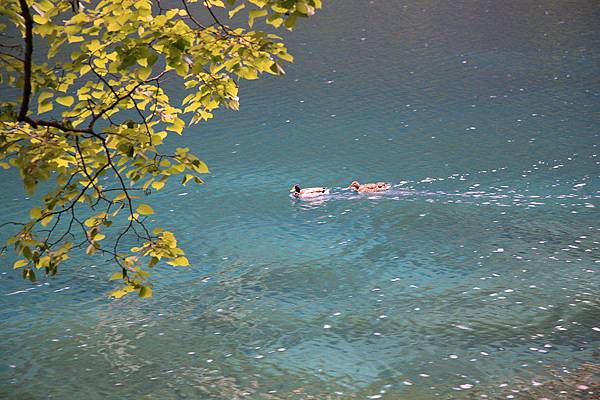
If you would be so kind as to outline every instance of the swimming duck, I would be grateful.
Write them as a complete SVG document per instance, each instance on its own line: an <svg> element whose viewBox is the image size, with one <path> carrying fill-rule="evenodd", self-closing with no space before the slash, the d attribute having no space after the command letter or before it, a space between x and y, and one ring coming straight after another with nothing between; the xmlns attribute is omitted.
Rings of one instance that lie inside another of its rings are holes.
<svg viewBox="0 0 600 400"><path fill-rule="evenodd" d="M295 184L290 190L293 196L297 198L311 198L325 195L330 193L329 188L323 187L314 187L301 189L299 185Z"/></svg>
<svg viewBox="0 0 600 400"><path fill-rule="evenodd" d="M388 190L392 187L389 183L381 182L373 183L361 184L357 181L353 181L348 188L356 191L362 193L379 192Z"/></svg>

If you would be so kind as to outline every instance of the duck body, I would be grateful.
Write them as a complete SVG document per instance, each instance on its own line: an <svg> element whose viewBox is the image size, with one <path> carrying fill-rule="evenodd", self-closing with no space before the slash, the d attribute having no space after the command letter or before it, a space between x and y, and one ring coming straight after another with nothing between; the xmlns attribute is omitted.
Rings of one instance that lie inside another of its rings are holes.
<svg viewBox="0 0 600 400"><path fill-rule="evenodd" d="M360 193L369 193L387 191L392 187L389 183L383 182L361 184L357 181L353 181L351 185L348 188L356 191Z"/></svg>
<svg viewBox="0 0 600 400"><path fill-rule="evenodd" d="M322 196L330 193L330 189L325 187L320 187L302 188L298 185L294 185L290 191L293 197L300 198L313 198Z"/></svg>

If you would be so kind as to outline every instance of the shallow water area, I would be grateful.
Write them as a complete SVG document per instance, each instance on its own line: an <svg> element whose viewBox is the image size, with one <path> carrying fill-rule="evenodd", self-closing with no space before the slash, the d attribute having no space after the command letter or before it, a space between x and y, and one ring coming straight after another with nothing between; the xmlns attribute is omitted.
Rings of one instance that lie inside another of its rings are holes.
<svg viewBox="0 0 600 400"><path fill-rule="evenodd" d="M297 61L286 68L287 76L242 83L240 112L220 112L213 121L189 129L173 146L187 146L211 167L204 186L170 186L150 196L158 216L156 224L175 231L193 266L156 269L153 300L105 298L115 266L79 254L57 277L30 284L13 272L10 256L1 260L0 283L0 398L119 398L396 399L529 398L523 388L547 384L549 367L569 376L584 363L598 363L600 339L599 269L600 145L597 114L600 104L600 15L595 2L523 1L489 2L459 0L451 2L327 1L322 14L303 22L286 40ZM11 219L33 206L15 175L2 171L0 220ZM292 184L332 187L331 195L304 201L288 196ZM353 180L391 182L391 191L360 194L342 190ZM598 395L572 385L564 398ZM83 270L76 278L68 268Z"/></svg>

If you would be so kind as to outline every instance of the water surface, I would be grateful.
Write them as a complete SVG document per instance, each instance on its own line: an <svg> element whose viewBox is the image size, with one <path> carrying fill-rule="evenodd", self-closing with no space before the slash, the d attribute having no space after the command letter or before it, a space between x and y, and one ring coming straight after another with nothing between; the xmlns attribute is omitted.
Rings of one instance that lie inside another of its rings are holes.
<svg viewBox="0 0 600 400"><path fill-rule="evenodd" d="M583 363L597 361L600 335L600 306L598 302L599 198L600 10L593 1L328 1L322 13L301 25L287 40L296 60L284 78L271 78L242 84L240 112L220 112L213 121L190 129L172 146L187 146L207 162L212 172L201 187L172 185L152 196L160 225L175 229L193 267L157 270L153 300L107 300L113 266L98 259L76 256L58 277L31 285L13 272L10 257L1 262L0 398L186 398L229 399L384 398L395 399L468 398L475 392L494 398L516 396L516 380L534 386L549 365L567 374ZM15 219L33 202L25 197L16 176L2 171L0 220ZM390 181L395 190L382 196L353 195L340 189L354 179ZM287 197L292 184L332 186L335 194L321 201L303 202Z"/></svg>

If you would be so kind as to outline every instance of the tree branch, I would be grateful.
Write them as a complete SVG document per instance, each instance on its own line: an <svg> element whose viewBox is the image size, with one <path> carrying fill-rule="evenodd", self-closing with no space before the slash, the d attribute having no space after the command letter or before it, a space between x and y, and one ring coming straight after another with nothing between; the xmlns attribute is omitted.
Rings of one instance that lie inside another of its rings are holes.
<svg viewBox="0 0 600 400"><path fill-rule="evenodd" d="M202 29L206 29L206 27L198 22L192 15L187 5L187 4L186 0L181 0L182 3L188 16L192 22Z"/></svg>
<svg viewBox="0 0 600 400"><path fill-rule="evenodd" d="M25 30L25 51L24 55L23 90L23 94L21 106L18 118L19 121L26 121L32 87L31 84L32 61L33 47L33 20L30 13L28 5L26 0L18 0L21 8L21 14L24 18Z"/></svg>

